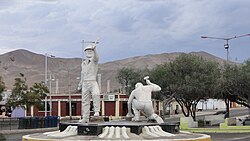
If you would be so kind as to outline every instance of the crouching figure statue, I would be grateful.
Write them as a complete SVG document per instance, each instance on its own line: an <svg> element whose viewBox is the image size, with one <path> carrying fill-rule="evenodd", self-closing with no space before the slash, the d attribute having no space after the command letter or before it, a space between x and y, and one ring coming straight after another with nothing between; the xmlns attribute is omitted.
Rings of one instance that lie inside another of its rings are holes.
<svg viewBox="0 0 250 141"><path fill-rule="evenodd" d="M132 120L137 121L139 121L140 113L141 112L143 112L147 118L151 120L155 120L160 124L164 122L162 118L156 114L155 115L154 111L151 98L152 92L160 91L161 89L161 87L151 82L150 83L149 76L147 76L143 79L146 81L147 85L143 85L142 83L137 83L135 86L135 88L131 93L129 97L128 104L128 112L127 117L133 117ZM134 114L134 115L132 114L131 107L132 107Z"/></svg>

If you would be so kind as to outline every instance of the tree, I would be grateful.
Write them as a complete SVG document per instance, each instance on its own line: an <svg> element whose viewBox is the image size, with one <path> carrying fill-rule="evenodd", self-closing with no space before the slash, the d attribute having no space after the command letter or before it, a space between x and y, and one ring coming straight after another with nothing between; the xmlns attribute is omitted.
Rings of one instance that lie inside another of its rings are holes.
<svg viewBox="0 0 250 141"><path fill-rule="evenodd" d="M143 80L144 76L146 76L148 72L148 70L147 69L143 70L139 70L139 69L137 70L133 68L124 68L126 67L123 68L118 70L118 72L116 78L120 84L121 84L124 89L125 87L125 90L126 94L130 94L135 87L135 84L138 82L144 82Z"/></svg>
<svg viewBox="0 0 250 141"><path fill-rule="evenodd" d="M26 100L28 99L24 99L25 96L28 92L28 85L26 83L26 79L23 74L20 73L20 77L19 78L15 78L15 81L14 86L12 90L12 92L6 104L8 106L15 107L13 108L20 106L24 108L24 106L27 101Z"/></svg>
<svg viewBox="0 0 250 141"><path fill-rule="evenodd" d="M241 86L242 86L242 90L241 88L242 92L240 94L240 96L244 98L243 100L248 104L244 105L247 106L249 109L249 116L250 114L250 60L247 60L242 67L242 72L243 76L242 74L243 77L242 78L243 82Z"/></svg>
<svg viewBox="0 0 250 141"><path fill-rule="evenodd" d="M174 97L180 106L183 114L187 117L191 115L195 121L196 113L196 107L200 99L206 98L215 93L217 89L216 87L218 83L218 79L220 75L218 65L217 63L209 61L197 56L188 54L183 54L177 57L175 61L171 62L168 64L160 65L151 71L157 71L155 72L150 72L154 79L153 81L161 86L163 95L168 96L174 95Z"/></svg>
<svg viewBox="0 0 250 141"><path fill-rule="evenodd" d="M214 97L216 98L220 98L224 99L224 100L226 107L226 113L225 118L228 118L229 116L229 114L230 100L236 102L241 85L242 82L240 82L242 77L242 74L240 73L240 69L237 65L233 64L225 64L224 66L224 70L223 68L222 73L220 81L220 93Z"/></svg>
<svg viewBox="0 0 250 141"><path fill-rule="evenodd" d="M230 101L233 102L237 102L235 103L241 104L249 108L250 110L250 59L243 64L242 65L230 64L225 64L222 73L221 81L220 86L220 95L217 95L217 98L223 98L225 102L226 106L226 113L225 118L229 117L229 113ZM249 113L250 115L250 111L249 109Z"/></svg>
<svg viewBox="0 0 250 141"><path fill-rule="evenodd" d="M249 116L250 114L250 60L249 60L245 61L245 62L241 68L240 74L242 74L238 76L242 76L240 78L240 88L238 88L239 90L239 96L238 101L235 101L239 103L240 103L249 108Z"/></svg>
<svg viewBox="0 0 250 141"><path fill-rule="evenodd" d="M38 106L38 107L41 106L42 98L43 100L46 96L46 93L49 93L48 87L43 83L34 83L32 87L30 87L28 92L25 96L24 99L28 101L24 104L28 105L26 106L29 107L33 105Z"/></svg>
<svg viewBox="0 0 250 141"><path fill-rule="evenodd" d="M175 81L173 73L171 72L171 68L170 63L164 63L166 64L159 65L152 69L150 72L149 77L150 75L150 80L155 83L159 85L162 88L160 92L158 93L154 93L152 96L152 98L159 100L161 100L163 103L163 115L167 114L165 110L168 106L169 107L171 101L174 97L174 93L175 94L171 89L170 85L175 83Z"/></svg>
<svg viewBox="0 0 250 141"><path fill-rule="evenodd" d="M2 101L2 97L1 93L3 92L5 88L5 84L2 79L1 75L0 77L0 101Z"/></svg>
<svg viewBox="0 0 250 141"><path fill-rule="evenodd" d="M28 110L32 105L39 106L41 105L41 100L45 98L47 92L48 94L49 92L48 87L43 83L34 83L32 87L28 88L28 86L26 83L26 79L23 74L20 74L20 78L15 78L15 82L14 87L12 90L12 92L9 98L8 97L7 105L15 108L16 107L20 106L24 108L26 107Z"/></svg>

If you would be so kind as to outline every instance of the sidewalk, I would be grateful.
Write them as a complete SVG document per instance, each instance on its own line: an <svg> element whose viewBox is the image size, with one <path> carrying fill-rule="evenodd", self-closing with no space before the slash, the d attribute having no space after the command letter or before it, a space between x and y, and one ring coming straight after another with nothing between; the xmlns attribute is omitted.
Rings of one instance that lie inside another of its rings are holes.
<svg viewBox="0 0 250 141"><path fill-rule="evenodd" d="M230 111L230 118L224 119L224 113L223 115L221 111L225 111L225 109L211 110L205 110L197 112L196 121L197 121L201 120L200 125L199 126L199 122L197 128L196 126L192 127L188 127L188 123L192 122L193 121L183 120L181 125L181 123L180 122L180 127L182 131L186 131L196 133L224 133L250 133L250 126L244 126L239 124L239 121L237 125L237 122L240 117L245 118L248 116L248 108L242 107L238 107L240 108L231 108ZM170 116L169 120L173 119L176 121L178 118L183 117L184 117L182 113L181 114L175 115L171 115L171 118ZM221 113L217 115L213 115L218 112ZM202 119L200 118L204 118L205 119L200 120ZM206 122L206 123L204 122L205 120ZM206 118L207 116L207 120ZM208 120L208 124L207 122ZM203 121L203 125L202 123Z"/></svg>
<svg viewBox="0 0 250 141"><path fill-rule="evenodd" d="M25 129L9 130L4 130L0 131L0 141L4 140L9 141L15 141L22 140L22 136L29 134L40 133L54 131L58 130L58 127L54 127L50 128L43 128L29 129Z"/></svg>

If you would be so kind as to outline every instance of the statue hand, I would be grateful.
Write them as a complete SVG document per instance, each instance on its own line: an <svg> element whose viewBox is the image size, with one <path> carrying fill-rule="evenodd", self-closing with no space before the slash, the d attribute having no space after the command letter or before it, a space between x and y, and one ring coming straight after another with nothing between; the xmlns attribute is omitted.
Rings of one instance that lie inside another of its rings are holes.
<svg viewBox="0 0 250 141"><path fill-rule="evenodd" d="M96 48L96 44L92 44L92 49L95 50Z"/></svg>
<svg viewBox="0 0 250 141"><path fill-rule="evenodd" d="M149 78L149 76L146 76L145 78L144 76L144 80L148 80Z"/></svg>
<svg viewBox="0 0 250 141"><path fill-rule="evenodd" d="M79 91L83 88L80 86L78 86L77 89Z"/></svg>

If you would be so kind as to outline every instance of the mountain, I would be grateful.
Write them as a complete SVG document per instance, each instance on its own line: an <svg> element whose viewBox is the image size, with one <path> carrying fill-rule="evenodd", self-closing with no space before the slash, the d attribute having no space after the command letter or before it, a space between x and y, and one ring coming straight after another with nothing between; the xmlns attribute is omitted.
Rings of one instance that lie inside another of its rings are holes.
<svg viewBox="0 0 250 141"><path fill-rule="evenodd" d="M45 55L37 54L31 52L26 50L17 50L1 55L0 56L0 75L2 76L7 87L7 89L11 89L13 87L14 81L15 78L20 76L20 73L24 74L27 79L27 83L30 87L34 82L40 82L45 80ZM75 90L75 86L77 82L76 78L80 75L80 69L81 59L79 58L72 58L68 59L60 58L52 58L48 57L48 79L50 74L52 74L52 78L58 79L59 85L59 92L68 92L67 88L69 83L69 77L70 79L70 83ZM55 91L55 85L56 85L55 81L52 81L52 88L53 86L52 92Z"/></svg>
<svg viewBox="0 0 250 141"><path fill-rule="evenodd" d="M2 76L5 83L8 89L12 89L14 83L14 79L20 76L20 73L23 73L27 79L27 83L30 87L34 82L39 82L44 81L45 77L45 55L37 54L26 50L20 49L22 50L17 50L0 55L0 76ZM124 67L131 67L135 68L142 69L146 68L151 69L157 65L172 61L181 54L177 52L178 53L172 53L154 54L143 56L134 57L121 60L104 63L99 65L99 72L102 76L102 91L105 92L107 88L107 80L110 80L110 89L112 90L119 89L120 85L117 83L115 78L118 70ZM52 58L48 57L48 79L50 73L53 79L58 79L58 83L59 93L68 93L69 87L71 91L76 90L79 80L76 79L79 78L81 69L81 58ZM212 55L205 52L190 52L192 54L204 57L206 59L218 62L222 64L225 60ZM52 87L52 93L56 91L55 89L56 83L55 81L51 81Z"/></svg>

